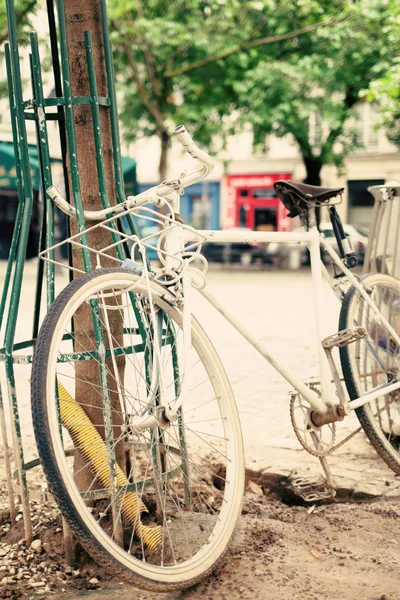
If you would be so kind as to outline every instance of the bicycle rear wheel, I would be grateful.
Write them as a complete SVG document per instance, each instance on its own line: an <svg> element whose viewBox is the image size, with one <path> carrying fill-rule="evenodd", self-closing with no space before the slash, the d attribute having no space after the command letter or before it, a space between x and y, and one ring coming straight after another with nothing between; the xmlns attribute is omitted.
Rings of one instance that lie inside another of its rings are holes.
<svg viewBox="0 0 400 600"><path fill-rule="evenodd" d="M339 330L361 326L367 330L367 337L339 349L343 374L349 396L353 400L379 386L398 380L400 376L400 349L382 324L377 321L370 308L357 290L353 287L347 292L342 305L339 323ZM395 473L400 474L400 391L396 390L390 394L384 395L366 405L356 409L357 416L367 436L378 453ZM400 330L400 282L389 276L377 273L363 278L363 284L369 291L371 298L398 334Z"/></svg>
<svg viewBox="0 0 400 600"><path fill-rule="evenodd" d="M244 482L244 463L239 418L228 380L212 345L196 321L192 319L191 385L178 419L164 427L149 428L137 435L129 429L129 417L143 414L144 410L156 411L162 398L168 403L178 395L185 371L181 312L170 303L173 296L159 284L151 283L151 300L162 321L157 389L154 395L155 327L150 315L148 288L140 277L124 268L97 270L76 279L65 288L49 311L38 336L33 362L32 385L33 419L37 444L48 483L62 512L76 537L95 559L118 577L143 588L162 591L191 586L213 569L226 550L240 513ZM105 347L94 342L94 325L97 321ZM82 317L89 310L90 319Z"/></svg>

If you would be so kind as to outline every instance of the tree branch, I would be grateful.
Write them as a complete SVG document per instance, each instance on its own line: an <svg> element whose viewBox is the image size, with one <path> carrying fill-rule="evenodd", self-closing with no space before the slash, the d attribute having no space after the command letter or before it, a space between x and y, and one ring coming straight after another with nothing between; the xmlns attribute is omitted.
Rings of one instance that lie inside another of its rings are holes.
<svg viewBox="0 0 400 600"><path fill-rule="evenodd" d="M147 36L140 36L143 43L144 49L144 53L148 71L150 80L152 87L154 97L157 98L160 92L159 85L156 77L153 63L153 59L150 46L146 37ZM137 0L137 5L138 15L140 19L144 19L143 9L141 0Z"/></svg>
<svg viewBox="0 0 400 600"><path fill-rule="evenodd" d="M149 99L147 95L145 87L141 79L138 71L133 57L131 53L131 48L127 43L123 44L124 49L128 62L129 66L131 70L138 89L139 94L142 102L149 112L153 117L160 128L164 128L164 119L162 114L160 110Z"/></svg>
<svg viewBox="0 0 400 600"><path fill-rule="evenodd" d="M332 27L341 23L349 17L345 17L342 19L334 20L318 23L301 28L292 32L244 42L230 49L220 53L195 62L191 64L165 73L165 76L171 78L185 73L205 65L228 57L241 50L247 49L258 46L271 44L280 41L288 40L313 31L322 27Z"/></svg>
<svg viewBox="0 0 400 600"><path fill-rule="evenodd" d="M338 125L333 129L329 133L326 140L321 149L320 157L324 164L327 160L327 158L333 147L336 141L343 132L345 123L348 116L349 110L355 105L359 98L357 92L351 89L348 89L345 96L343 109L340 121Z"/></svg>

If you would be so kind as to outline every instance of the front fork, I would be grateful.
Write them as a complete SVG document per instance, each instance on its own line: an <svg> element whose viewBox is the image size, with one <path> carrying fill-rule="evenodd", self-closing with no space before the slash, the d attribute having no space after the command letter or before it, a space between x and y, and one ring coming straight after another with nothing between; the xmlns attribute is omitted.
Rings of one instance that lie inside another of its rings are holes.
<svg viewBox="0 0 400 600"><path fill-rule="evenodd" d="M163 319L164 312L160 311L155 315L154 306L150 316L155 324L154 330L153 361L150 389L146 410L139 416L130 418L130 427L132 432L139 433L149 428L156 427L165 428L178 417L179 411L187 395L191 378L191 343L192 292L191 271L184 262L182 267L182 259L184 252L184 228L180 227L178 222L171 222L167 225L170 229L166 236L164 252L166 272L172 273L181 268L182 272L180 279L183 300L182 307L183 355L183 360L179 367L183 366L183 375L179 387L179 395L171 402L167 402L165 395L165 389L162 370L162 327L159 336L157 332L161 329L156 324L158 320ZM154 401L157 389L158 405L154 410L150 405L154 406ZM175 339L170 342L175 345L175 351L178 352L178 344ZM149 291L150 310L152 306L151 294ZM180 335L178 330L174 335Z"/></svg>

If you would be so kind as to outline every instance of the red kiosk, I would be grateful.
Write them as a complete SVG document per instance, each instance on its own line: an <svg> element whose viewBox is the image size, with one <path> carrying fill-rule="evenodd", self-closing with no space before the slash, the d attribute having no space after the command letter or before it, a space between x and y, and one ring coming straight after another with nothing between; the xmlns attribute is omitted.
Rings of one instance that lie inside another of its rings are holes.
<svg viewBox="0 0 400 600"><path fill-rule="evenodd" d="M291 231L291 220L287 216L287 211L276 195L273 185L276 181L283 179L287 180L291 179L291 173L258 174L228 175L226 179L227 189L227 198L226 213L223 222L225 228L244 227L257 231Z"/></svg>

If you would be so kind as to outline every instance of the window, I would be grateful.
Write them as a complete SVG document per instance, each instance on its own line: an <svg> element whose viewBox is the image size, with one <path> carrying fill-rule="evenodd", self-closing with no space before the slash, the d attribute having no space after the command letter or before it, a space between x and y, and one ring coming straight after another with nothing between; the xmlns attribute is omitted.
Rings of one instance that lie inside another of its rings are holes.
<svg viewBox="0 0 400 600"><path fill-rule="evenodd" d="M252 192L253 198L271 198L276 197L276 193L274 189L275 188L254 188Z"/></svg>
<svg viewBox="0 0 400 600"><path fill-rule="evenodd" d="M357 142L362 149L371 151L375 150L378 144L378 133L376 129L376 124L378 120L378 113L376 105L375 103L361 102L356 107L356 111L354 128L357 136Z"/></svg>
<svg viewBox="0 0 400 600"><path fill-rule="evenodd" d="M352 207L368 207L374 205L374 200L373 196L369 193L367 188L374 185L380 185L384 184L384 179L378 180L358 180L348 181L348 189L349 205Z"/></svg>

